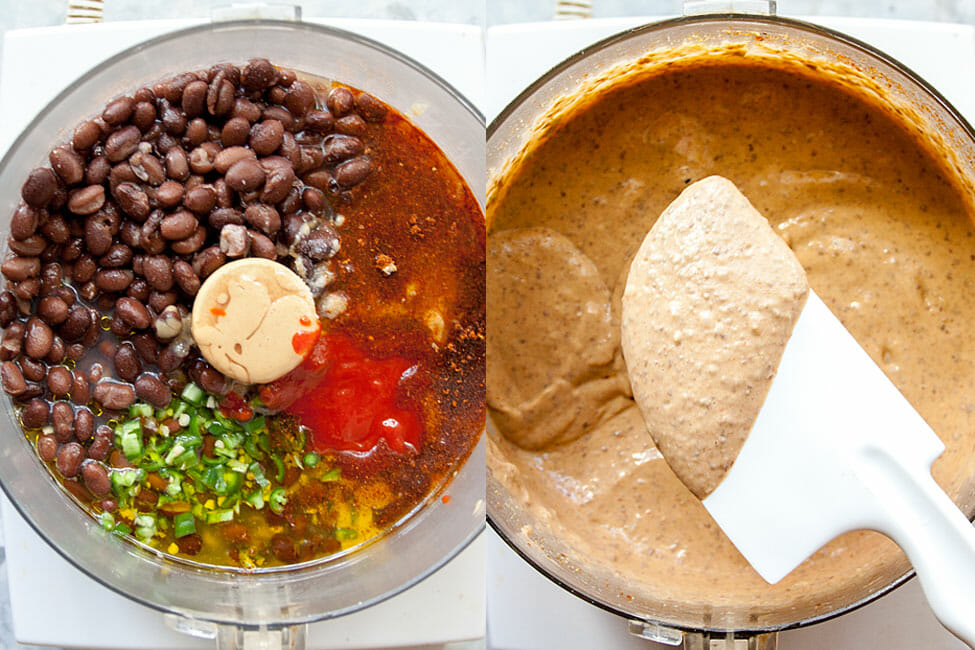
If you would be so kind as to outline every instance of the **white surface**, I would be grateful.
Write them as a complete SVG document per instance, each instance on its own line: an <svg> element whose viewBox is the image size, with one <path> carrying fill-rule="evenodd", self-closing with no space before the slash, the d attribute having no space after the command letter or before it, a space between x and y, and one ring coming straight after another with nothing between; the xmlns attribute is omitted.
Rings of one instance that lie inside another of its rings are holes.
<svg viewBox="0 0 975 650"><path fill-rule="evenodd" d="M669 647L632 638L627 633L625 620L573 597L533 570L491 532L488 541L488 637L490 647L508 650L551 648L582 650L590 648L641 649ZM916 579L886 597L838 619L808 628L781 633L778 646L783 650L853 650L863 648L883 648L887 650L946 650L966 647L937 623L926 602ZM975 27L964 25L818 17L809 20L845 32L894 56L930 82L971 121L975 120L975 82L957 72L975 64ZM645 23L647 19L625 18L493 27L486 31L488 123L526 86L552 66L583 47L622 30Z"/></svg>
<svg viewBox="0 0 975 650"><path fill-rule="evenodd" d="M102 587L73 568L43 542L3 498L2 507L15 634L20 643L107 648L209 648L214 642L190 638L167 629L159 612L137 604ZM359 613L309 626L308 648L370 648L444 643L449 641L478 638L484 636L484 535L440 571L401 595ZM0 90L0 148L4 152L14 137L59 90L103 59L145 39L198 21L156 21L36 29L11 32L6 34ZM482 95L483 46L479 27L361 20L332 20L327 23L363 34L405 52L434 70L476 102ZM93 612L111 624L97 627L90 624ZM57 612L57 625L52 625L51 612Z"/></svg>

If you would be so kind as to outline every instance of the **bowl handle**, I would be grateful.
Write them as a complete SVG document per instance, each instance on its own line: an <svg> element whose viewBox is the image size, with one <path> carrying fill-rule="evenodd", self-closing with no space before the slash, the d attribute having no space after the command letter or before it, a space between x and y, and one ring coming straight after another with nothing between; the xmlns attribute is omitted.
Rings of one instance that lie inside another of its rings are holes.
<svg viewBox="0 0 975 650"><path fill-rule="evenodd" d="M164 623L173 630L196 638L215 640L218 650L304 650L306 645L307 624L276 626L256 626L242 627L211 622L168 613L164 615Z"/></svg>
<svg viewBox="0 0 975 650"><path fill-rule="evenodd" d="M777 633L753 634L729 632L697 632L685 631L646 621L628 620L628 630L631 635L654 642L663 646L679 647L683 650L777 650Z"/></svg>
<svg viewBox="0 0 975 650"><path fill-rule="evenodd" d="M772 16L776 15L776 0L682 0L682 12L684 16L724 13L735 13Z"/></svg>

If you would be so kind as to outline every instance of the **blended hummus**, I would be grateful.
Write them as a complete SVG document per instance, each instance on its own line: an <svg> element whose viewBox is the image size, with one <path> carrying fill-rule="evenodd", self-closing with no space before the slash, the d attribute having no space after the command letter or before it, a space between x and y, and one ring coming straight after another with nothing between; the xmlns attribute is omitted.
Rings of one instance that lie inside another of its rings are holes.
<svg viewBox="0 0 975 650"><path fill-rule="evenodd" d="M284 375L299 365L312 345L319 326L314 300L308 287L297 275L285 266L273 261L257 257L243 259L223 265L205 280L198 292L193 304L192 335L205 359L224 375L246 383L267 383Z"/></svg>
<svg viewBox="0 0 975 650"><path fill-rule="evenodd" d="M701 500L715 489L736 459L763 404L782 355L808 294L807 276L792 251L730 180L712 175L688 186L661 214L643 242L630 267L622 299L622 348L634 397L654 442L677 476Z"/></svg>
<svg viewBox="0 0 975 650"><path fill-rule="evenodd" d="M934 478L968 513L975 504L975 238L970 217L971 198L950 181L944 164L913 136L907 123L799 63L784 69L738 57L701 56L698 66L663 67L639 81L603 91L561 121L501 177L488 209L488 403L495 430L488 443L489 472L528 521L519 532L540 547L559 539L556 562L614 596L607 601L629 612L639 602L670 603L676 618L694 609L695 624L759 626L777 611L791 620L824 614L859 600L904 574L910 566L898 548L879 533L857 532L838 537L776 585L768 585L751 568L663 460L630 393L620 345L604 350L621 325L620 304L630 264L658 216L690 183L717 174L727 177L745 194L799 259L810 285L945 442L948 450L934 464ZM570 404L565 426L531 414L534 404ZM610 323L604 325L608 292Z"/></svg>

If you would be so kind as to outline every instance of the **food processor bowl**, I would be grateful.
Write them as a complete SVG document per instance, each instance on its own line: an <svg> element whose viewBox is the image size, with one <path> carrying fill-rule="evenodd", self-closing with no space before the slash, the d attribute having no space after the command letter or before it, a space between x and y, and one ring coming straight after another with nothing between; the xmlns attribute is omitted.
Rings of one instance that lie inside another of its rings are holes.
<svg viewBox="0 0 975 650"><path fill-rule="evenodd" d="M463 550L484 529L485 445L484 435L452 476L388 534L353 551L301 565L252 573L208 567L173 559L112 535L72 500L40 462L33 447L21 431L10 399L4 396L0 420L5 442L0 449L0 484L21 515L65 559L98 582L142 604L179 616L177 628L202 633L216 629L215 623L263 630L335 617L368 607L416 584ZM337 29L299 22L251 20L207 24L164 35L131 48L97 66L58 95L19 136L0 163L0 207L5 231L20 199L20 187L28 171L45 163L53 145L70 139L74 126L100 111L113 98L172 75L222 62L242 63L259 56L315 77L339 80L377 96L407 117L440 147L484 206L484 119L471 103L435 74L413 60L370 39ZM276 638L295 647L303 644L303 627ZM236 629L222 635L221 648L243 643ZM438 498L446 490L451 499Z"/></svg>
<svg viewBox="0 0 975 650"><path fill-rule="evenodd" d="M489 126L487 147L489 204L504 195L504 178L531 149L557 129L561 119L617 84L637 83L655 62L667 57L669 66L683 63L672 53L726 47L745 57L781 56L784 52L800 61L824 61L850 72L853 81L836 78L835 83L856 83L853 92L874 98L902 116L898 120L934 149L946 153L946 172L967 190L975 184L975 135L969 124L937 91L905 66L862 42L823 27L773 16L737 14L711 14L683 17L647 25L612 36L584 49L556 66L520 94ZM726 607L704 602L674 602L639 588L614 571L597 569L557 535L494 475L491 464L494 454L489 450L487 497L489 524L528 563L564 589L597 606L630 620L630 633L671 645L708 648L708 639L749 639L748 648L771 648L775 645L774 631L812 624L848 612L890 591L913 576L900 564L873 578L855 592L834 593L828 598L809 599L790 608ZM974 457L951 483L965 500L959 504L969 517L975 512L975 461ZM489 437L500 436L488 416Z"/></svg>

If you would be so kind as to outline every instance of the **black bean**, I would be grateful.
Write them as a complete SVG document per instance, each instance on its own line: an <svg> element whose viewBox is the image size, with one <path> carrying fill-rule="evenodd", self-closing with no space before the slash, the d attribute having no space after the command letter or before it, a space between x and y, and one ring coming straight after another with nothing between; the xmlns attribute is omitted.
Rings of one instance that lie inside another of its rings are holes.
<svg viewBox="0 0 975 650"><path fill-rule="evenodd" d="M199 250L205 243L207 232L205 227L199 225L192 235L184 239L178 241L172 242L170 246L173 252L179 255L189 255Z"/></svg>
<svg viewBox="0 0 975 650"><path fill-rule="evenodd" d="M226 183L232 189L240 193L259 191L265 181L266 175L262 167L254 160L244 159L232 165L228 170L225 176Z"/></svg>
<svg viewBox="0 0 975 650"><path fill-rule="evenodd" d="M0 367L0 377L4 390L10 395L15 397L22 395L26 391L27 385L20 367L14 361L5 361Z"/></svg>
<svg viewBox="0 0 975 650"><path fill-rule="evenodd" d="M206 107L207 92L208 88L206 82L201 80L196 80L189 83L184 89L182 96L181 103L182 109L188 117L193 118L203 114Z"/></svg>
<svg viewBox="0 0 975 650"><path fill-rule="evenodd" d="M66 320L68 313L68 305L62 300L55 296L48 296L41 299L37 309L38 316L50 325L58 325Z"/></svg>
<svg viewBox="0 0 975 650"><path fill-rule="evenodd" d="M333 131L335 121L330 111L326 110L314 110L305 115L303 122L303 128L316 133L324 135Z"/></svg>
<svg viewBox="0 0 975 650"><path fill-rule="evenodd" d="M33 235L36 231L39 225L42 212L37 209L25 203L19 204L12 217L10 226L11 236L16 240L20 241L25 240Z"/></svg>
<svg viewBox="0 0 975 650"><path fill-rule="evenodd" d="M58 186L57 179L53 171L48 168L38 168L31 171L21 189L21 196L28 205L37 208L45 208L49 206L54 198Z"/></svg>
<svg viewBox="0 0 975 650"><path fill-rule="evenodd" d="M157 188L155 195L157 203L161 208L170 209L180 204L183 198L184 192L184 188L182 184L175 181L166 181Z"/></svg>
<svg viewBox="0 0 975 650"><path fill-rule="evenodd" d="M54 340L54 336L51 328L38 317L31 317L27 323L24 339L24 350L27 355L35 359L42 359L48 355L51 350Z"/></svg>
<svg viewBox="0 0 975 650"><path fill-rule="evenodd" d="M187 125L187 118L180 110L167 101L164 100L159 102L159 116L166 133L175 136L180 136L186 131Z"/></svg>
<svg viewBox="0 0 975 650"><path fill-rule="evenodd" d="M159 345L154 335L148 332L143 332L132 336L131 341L142 362L149 364L154 364L158 358L159 352Z"/></svg>
<svg viewBox="0 0 975 650"><path fill-rule="evenodd" d="M107 469L100 463L96 461L90 461L84 463L81 467L82 476L86 487L96 497L106 497L111 491L111 485Z"/></svg>
<svg viewBox="0 0 975 650"><path fill-rule="evenodd" d="M209 136L209 128L207 122L202 118L195 118L187 125L184 137L184 142L189 146L197 146L205 142Z"/></svg>
<svg viewBox="0 0 975 650"><path fill-rule="evenodd" d="M242 146L232 146L222 150L215 155L213 162L214 169L221 174L226 174L231 167L238 162L245 159L256 160L256 156L254 151Z"/></svg>
<svg viewBox="0 0 975 650"><path fill-rule="evenodd" d="M141 222L144 221L150 212L150 203L148 195L143 188L131 182L125 182L117 185L113 191L113 195L117 202L120 209L127 215Z"/></svg>
<svg viewBox="0 0 975 650"><path fill-rule="evenodd" d="M114 440L114 434L111 427L103 424L97 427L93 437L93 440L88 449L88 454L90 458L100 461L104 461L108 456L113 446Z"/></svg>
<svg viewBox="0 0 975 650"><path fill-rule="evenodd" d="M270 547L275 557L280 561L284 563L292 563L296 561L297 557L294 540L290 537L282 533L278 533L273 535L270 541Z"/></svg>
<svg viewBox="0 0 975 650"><path fill-rule="evenodd" d="M62 244L67 242L71 235L70 229L63 217L59 213L49 217L47 221L41 226L41 232L51 243Z"/></svg>
<svg viewBox="0 0 975 650"><path fill-rule="evenodd" d="M56 461L56 466L59 473L66 478L71 478L77 475L86 456L85 448L77 442L70 442L62 445L58 451Z"/></svg>
<svg viewBox="0 0 975 650"><path fill-rule="evenodd" d="M90 386L86 377L80 371L76 370L72 374L73 380L71 392L73 400L76 404L86 404L90 401L91 393Z"/></svg>
<svg viewBox="0 0 975 650"><path fill-rule="evenodd" d="M129 297L121 297L116 301L115 306L116 313L129 328L138 330L148 328L151 324L151 317L143 304Z"/></svg>
<svg viewBox="0 0 975 650"><path fill-rule="evenodd" d="M237 210L230 208L219 208L211 212L208 218L209 226L219 231L225 225L230 224L241 225L244 221L243 215Z"/></svg>
<svg viewBox="0 0 975 650"><path fill-rule="evenodd" d="M338 134L334 134L327 137L323 143L324 163L331 166L354 157L362 153L364 149L362 141L358 138L351 136Z"/></svg>
<svg viewBox="0 0 975 650"><path fill-rule="evenodd" d="M355 103L357 111L366 121L375 122L382 122L385 118L387 111L386 105L371 95L365 93L361 93L355 98Z"/></svg>
<svg viewBox="0 0 975 650"><path fill-rule="evenodd" d="M92 158L86 167L84 180L86 184L90 185L101 184L109 179L112 168L112 166L105 155L99 155Z"/></svg>
<svg viewBox="0 0 975 650"><path fill-rule="evenodd" d="M326 100L326 104L328 108L335 117L340 118L351 112L354 108L354 99L350 89L343 87L334 87L329 93Z"/></svg>
<svg viewBox="0 0 975 650"><path fill-rule="evenodd" d="M93 391L94 399L102 405L105 409L112 410L120 410L128 408L135 400L135 392L134 387L130 384L122 383L108 379L101 379L95 386Z"/></svg>
<svg viewBox="0 0 975 650"><path fill-rule="evenodd" d="M241 83L246 91L253 93L258 91L262 92L275 84L279 78L279 74L276 68L266 59L259 58L250 61L244 69L241 78Z"/></svg>
<svg viewBox="0 0 975 650"><path fill-rule="evenodd" d="M273 241L262 233L252 230L248 230L248 236L250 240L251 248L250 252L252 256L264 258L272 260L276 260L277 256L277 250Z"/></svg>
<svg viewBox="0 0 975 650"><path fill-rule="evenodd" d="M341 134L360 137L364 135L366 131L366 122L358 115L352 114L335 121L335 131Z"/></svg>
<svg viewBox="0 0 975 650"><path fill-rule="evenodd" d="M86 407L79 407L75 415L75 436L79 441L84 442L88 440L92 437L94 429L94 417L91 411Z"/></svg>
<svg viewBox="0 0 975 650"><path fill-rule="evenodd" d="M250 148L259 155L266 156L275 152L280 146L283 140L284 127L280 121L272 119L268 119L254 125L250 128L249 141Z"/></svg>
<svg viewBox="0 0 975 650"><path fill-rule="evenodd" d="M109 324L109 331L120 339L128 336L131 331L128 325L120 317L117 313L111 316ZM103 345L109 341L102 341ZM106 356L113 356L107 353L106 353Z"/></svg>
<svg viewBox="0 0 975 650"><path fill-rule="evenodd" d="M21 422L24 427L30 429L38 429L48 424L50 416L50 408L48 402L42 399L33 399L26 404L21 413Z"/></svg>
<svg viewBox="0 0 975 650"><path fill-rule="evenodd" d="M143 278L136 278L126 291L126 296L134 299L141 303L145 303L148 298L150 288L147 281Z"/></svg>
<svg viewBox="0 0 975 650"><path fill-rule="evenodd" d="M172 347L166 347L161 351L158 362L159 369L165 373L171 372L177 368L182 362L183 358L178 355L173 349Z"/></svg>
<svg viewBox="0 0 975 650"><path fill-rule="evenodd" d="M219 372L207 364L200 372L198 378L199 383L202 388L209 393L217 395L224 395L229 389L229 384L224 376Z"/></svg>
<svg viewBox="0 0 975 650"><path fill-rule="evenodd" d="M105 154L110 162L119 162L124 160L137 150L141 138L141 134L138 128L133 125L129 125L118 130L109 135L105 143Z"/></svg>
<svg viewBox="0 0 975 650"><path fill-rule="evenodd" d="M190 173L189 160L186 152L181 147L175 147L168 150L166 154L165 163L167 175L174 180L182 181L186 179Z"/></svg>
<svg viewBox="0 0 975 650"><path fill-rule="evenodd" d="M84 254L76 261L72 268L71 275L73 281L77 284L83 284L91 280L97 270L97 264L90 254Z"/></svg>
<svg viewBox="0 0 975 650"><path fill-rule="evenodd" d="M283 218L282 223L281 240L287 246L291 246L296 242L299 235L305 222L312 219L312 215L306 212L299 212L294 214L289 214Z"/></svg>
<svg viewBox="0 0 975 650"><path fill-rule="evenodd" d="M71 439L74 434L74 412L70 403L65 401L56 401L52 407L51 419L55 437L59 442L64 443Z"/></svg>
<svg viewBox="0 0 975 650"><path fill-rule="evenodd" d="M173 265L173 274L177 284L183 292L190 296L195 296L198 291L201 284L200 280L189 263L182 260L177 260Z"/></svg>
<svg viewBox="0 0 975 650"><path fill-rule="evenodd" d="M103 267L112 268L122 268L130 265L133 258L133 250L124 244L118 244L113 244L107 253L98 259L98 264ZM127 224L132 222L125 222Z"/></svg>
<svg viewBox="0 0 975 650"><path fill-rule="evenodd" d="M235 102L235 91L234 86L227 78L226 71L220 71L211 82L209 86L206 98L206 106L209 113L215 116L222 116L227 114L233 109Z"/></svg>
<svg viewBox="0 0 975 650"><path fill-rule="evenodd" d="M102 112L102 119L110 125L115 126L121 125L130 120L135 107L135 101L130 97L121 97L109 103Z"/></svg>
<svg viewBox="0 0 975 650"><path fill-rule="evenodd" d="M69 370L62 366L55 366L50 368L47 375L47 386L51 393L56 397L63 397L67 395L71 392L72 384L73 379Z"/></svg>
<svg viewBox="0 0 975 650"><path fill-rule="evenodd" d="M251 204L245 209L244 218L248 225L270 236L274 236L280 228L281 224L280 216L274 207L264 204Z"/></svg>
<svg viewBox="0 0 975 650"><path fill-rule="evenodd" d="M41 361L32 359L28 357L23 357L18 361L24 376L29 381L39 382L45 379L47 372L47 367L45 363Z"/></svg>
<svg viewBox="0 0 975 650"><path fill-rule="evenodd" d="M218 246L212 246L203 250L195 256L192 261L192 266L194 271L200 279L205 279L224 263L226 258Z"/></svg>
<svg viewBox="0 0 975 650"><path fill-rule="evenodd" d="M18 298L27 301L29 301L38 296L40 292L40 280L37 278L30 278L17 283L9 285L10 291Z"/></svg>
<svg viewBox="0 0 975 650"><path fill-rule="evenodd" d="M175 291L159 292L161 291L151 291L149 298L149 306L157 313L162 313L163 310L176 303L178 297Z"/></svg>
<svg viewBox="0 0 975 650"><path fill-rule="evenodd" d="M35 257L28 257L14 256L6 259L0 266L0 271L8 280L15 281L21 281L31 277L36 277L40 272L41 266L39 258Z"/></svg>
<svg viewBox="0 0 975 650"><path fill-rule="evenodd" d="M211 186L205 185L201 185L186 192L183 198L183 206L194 213L201 215L207 214L216 206L216 192Z"/></svg>
<svg viewBox="0 0 975 650"><path fill-rule="evenodd" d="M119 378L128 382L134 382L141 372L142 368L141 363L134 348L130 343L126 342L119 346L114 356L114 364Z"/></svg>
<svg viewBox="0 0 975 650"><path fill-rule="evenodd" d="M89 120L81 124L75 129L72 140L72 145L75 150L80 151L88 150L98 142L101 137L101 130L99 126L96 122Z"/></svg>
<svg viewBox="0 0 975 650"><path fill-rule="evenodd" d="M47 240L40 234L34 234L21 241L18 241L12 238L8 238L8 244L12 252L22 256L38 256L44 251L48 244Z"/></svg>
<svg viewBox="0 0 975 650"><path fill-rule="evenodd" d="M198 226L198 222L195 216L190 212L186 210L180 210L163 218L160 224L160 232L164 238L171 241L184 239L192 235Z"/></svg>
<svg viewBox="0 0 975 650"><path fill-rule="evenodd" d="M54 335L51 348L49 352L45 357L46 361L51 364L58 364L62 363L65 357L66 347L64 340L60 336Z"/></svg>
<svg viewBox="0 0 975 650"><path fill-rule="evenodd" d="M129 270L115 269L102 269L95 273L93 281L98 289L104 292L113 293L123 292L130 285L134 278L133 272Z"/></svg>
<svg viewBox="0 0 975 650"><path fill-rule="evenodd" d="M16 358L21 353L26 326L22 323L16 321L9 324L3 334L2 340L0 340L0 358L4 361Z"/></svg>
<svg viewBox="0 0 975 650"><path fill-rule="evenodd" d="M139 179L129 163L127 161L116 164L112 167L109 176L109 185L110 191L114 192L117 187L123 183L130 183L137 184Z"/></svg>
<svg viewBox="0 0 975 650"><path fill-rule="evenodd" d="M82 182L85 174L85 169L84 162L81 156L68 146L61 146L52 150L49 156L49 160L53 169L66 185L74 185Z"/></svg>
<svg viewBox="0 0 975 650"><path fill-rule="evenodd" d="M338 236L334 229L326 224L323 224L299 240L295 247L295 251L310 258L314 261L320 261L331 258L338 252L340 246Z"/></svg>
<svg viewBox="0 0 975 650"><path fill-rule="evenodd" d="M153 125L156 117L156 109L154 105L151 101L138 101L135 105L131 121L136 126L144 133Z"/></svg>
<svg viewBox="0 0 975 650"><path fill-rule="evenodd" d="M58 263L54 262L43 265L40 272L41 286L42 295L48 295L57 289L62 285L63 275L63 271L62 266Z"/></svg>
<svg viewBox="0 0 975 650"><path fill-rule="evenodd" d="M172 398L172 394L169 388L155 375L148 373L144 373L138 377L135 383L135 390L139 398L160 409L164 408L168 405Z"/></svg>
<svg viewBox="0 0 975 650"><path fill-rule="evenodd" d="M361 156L347 161L335 167L333 171L333 177L342 189L349 189L359 184L367 178L373 170L373 164L370 156Z"/></svg>
<svg viewBox="0 0 975 650"><path fill-rule="evenodd" d="M129 158L129 166L138 179L154 187L159 185L166 180L166 172L161 161L150 153L146 153L138 151Z"/></svg>
<svg viewBox="0 0 975 650"><path fill-rule="evenodd" d="M85 243L88 250L93 256L100 256L106 253L111 246L113 238L110 221L105 213L97 213L87 218L85 224Z"/></svg>
<svg viewBox="0 0 975 650"><path fill-rule="evenodd" d="M55 437L49 434L38 436L37 443L37 449L39 457L45 462L53 462L57 456L58 447L58 443ZM48 404L42 402L46 409Z"/></svg>
<svg viewBox="0 0 975 650"><path fill-rule="evenodd" d="M250 131L250 123L245 117L235 116L228 120L224 125L221 131L221 142L224 147L238 146L246 144Z"/></svg>

